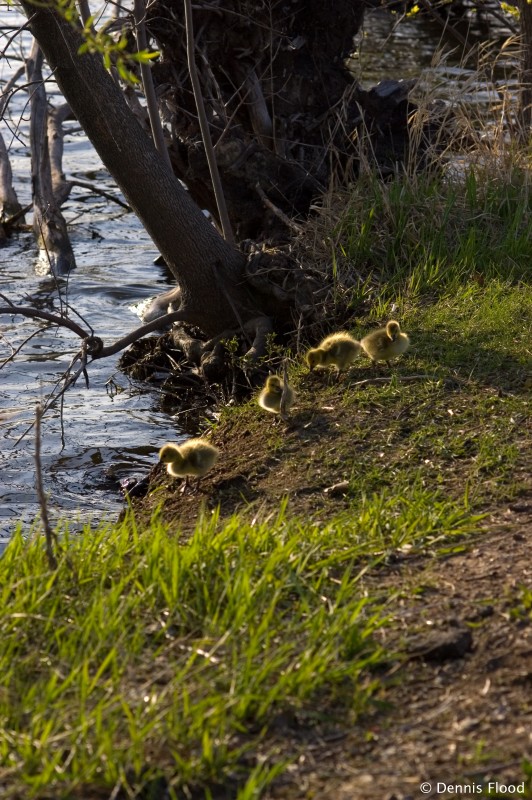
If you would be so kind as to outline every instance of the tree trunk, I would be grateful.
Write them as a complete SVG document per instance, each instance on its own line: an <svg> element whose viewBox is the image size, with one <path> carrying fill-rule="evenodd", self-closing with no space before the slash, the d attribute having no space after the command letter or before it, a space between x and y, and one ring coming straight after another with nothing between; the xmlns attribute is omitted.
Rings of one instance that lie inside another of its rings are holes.
<svg viewBox="0 0 532 800"><path fill-rule="evenodd" d="M246 291L240 286L245 260L244 256L223 240L174 175L170 174L148 135L142 129L128 107L121 93L103 66L101 57L89 54L78 55L78 50L83 41L81 34L50 8L37 7L27 0L20 1L30 21L30 29L42 48L64 96L106 166L163 256L181 288L181 310L186 321L198 326L208 335L216 335L226 328L235 326L235 306L244 320L257 316L257 311Z"/></svg>
<svg viewBox="0 0 532 800"><path fill-rule="evenodd" d="M47 274L50 270L56 274L65 274L76 265L64 217L61 212L53 190L47 129L47 106L46 93L42 76L42 51L35 42L26 65L29 83L33 84L30 93L31 120L30 129L33 209L34 213L33 220L34 233L40 250L38 270Z"/></svg>
<svg viewBox="0 0 532 800"><path fill-rule="evenodd" d="M48 108L47 125L47 134L51 176L54 199L59 207L68 199L73 185L71 181L67 181L63 171L62 164L64 145L64 137L63 124L67 118L72 116L71 108L65 103L55 108Z"/></svg>
<svg viewBox="0 0 532 800"><path fill-rule="evenodd" d="M12 172L8 154L3 137L0 132L0 243L5 241L6 235L2 224L11 216L20 212L22 207L19 202L15 191L12 184ZM3 92L0 96L0 118L2 118L3 113L8 101L10 91L15 85L20 76L24 73L24 68L22 65L15 73L4 87Z"/></svg>
<svg viewBox="0 0 532 800"><path fill-rule="evenodd" d="M0 229L0 237L3 230L1 223L5 221L12 215L20 211L21 207L12 184L12 173L8 153L2 136L0 132Z"/></svg>
<svg viewBox="0 0 532 800"><path fill-rule="evenodd" d="M354 96L355 82L343 62L353 48L353 38L363 21L364 0L292 0L277 4L262 0L208 0L193 4L197 66L232 225L239 239L288 239L291 233L282 218L307 217L312 203L329 188L331 176L357 156L351 137L362 116ZM186 32L182 0L156 0L148 5L148 28L164 58L152 68L158 92L172 126L173 141L170 152L176 174L181 177L198 203L216 216L216 206L200 132L189 73L186 69Z"/></svg>

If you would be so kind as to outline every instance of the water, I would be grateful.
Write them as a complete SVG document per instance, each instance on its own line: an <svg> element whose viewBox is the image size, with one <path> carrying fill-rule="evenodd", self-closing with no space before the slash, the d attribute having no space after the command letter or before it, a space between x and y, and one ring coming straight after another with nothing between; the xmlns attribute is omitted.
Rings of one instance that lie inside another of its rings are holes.
<svg viewBox="0 0 532 800"><path fill-rule="evenodd" d="M81 382L66 393L62 424L58 411L48 413L43 424L42 464L53 518L67 517L74 525L108 515L114 516L124 505L117 481L128 476L141 476L155 463L157 450L165 440L181 436L177 422L161 410L157 391L131 382L117 370L117 356L90 365L90 389ZM83 189L75 188L63 210L68 221L77 264L70 276L57 282L42 272L32 234L22 234L0 250L0 291L16 303L59 311L61 298L67 301L107 343L129 332L139 322L132 305L167 289L171 284L165 272L151 263L158 253L135 217L114 204ZM67 331L51 329L31 339L0 372L0 547L7 541L18 519L29 523L37 512L32 432L19 439L33 419L36 401L45 399L79 347L79 339ZM510 73L516 74L511 54L483 79L477 77L474 65L460 65L461 57L452 38L442 39L442 29L437 23L413 17L396 27L395 19L379 11L368 13L358 54L351 65L356 76L366 88L386 77L408 78L421 76L421 84L435 86L439 96L449 99L466 88L472 102L489 105ZM9 148L19 202L28 204L31 192L30 163L27 145L27 95L21 91L15 95L0 129ZM110 177L76 123L68 123L69 132L65 139L64 169L68 177L84 179L117 195ZM29 319L2 317L0 321L0 363L40 325ZM0 62L0 88L20 64L21 53L30 51L31 39L27 33L10 47L11 59ZM0 25L17 25L21 18L14 9L0 4ZM12 32L0 29L0 52ZM443 49L455 56L434 56Z"/></svg>
<svg viewBox="0 0 532 800"><path fill-rule="evenodd" d="M89 365L90 388L86 389L82 379L65 394L62 435L59 411L52 410L43 420L43 465L46 487L54 514L72 519L118 512L122 504L117 480L146 472L155 461L156 450L169 438L175 439L178 430L171 417L160 411L157 391L132 383L117 370L117 356ZM35 276L35 252L31 237L24 236L1 251L0 291L16 302L59 312L59 291L105 342L112 342L140 323L130 305L168 288L166 276L151 263L157 253L133 215L98 211L96 202L70 201L67 207L67 216L83 213L74 227L72 239L78 268L57 287L52 278ZM6 538L16 519L31 520L36 512L34 485L33 433L17 441L33 418L35 402L46 397L80 345L77 337L64 329L50 329L27 343L20 354L0 371L0 530ZM4 358L36 329L36 323L26 318L0 318L0 360ZM104 239L90 240L95 232ZM112 392L107 382L113 378Z"/></svg>
<svg viewBox="0 0 532 800"><path fill-rule="evenodd" d="M118 481L129 476L141 477L154 465L158 448L170 438L174 440L182 434L173 418L160 410L158 391L133 382L117 371L118 355L89 365L90 389L85 388L83 379L65 394L62 431L59 410L51 410L44 419L42 430L42 465L52 518L66 517L76 526L84 521L118 513L124 504ZM108 344L141 324L132 306L169 288L172 284L164 269L153 264L157 250L134 215L85 189L75 188L62 210L67 220L78 267L65 280L43 275L32 233L22 234L0 249L0 291L16 304L29 305L58 313L66 300ZM38 510L35 491L34 440L33 430L18 441L33 420L36 401L45 399L79 348L79 338L65 329L50 329L31 339L0 372L0 547L7 541L17 521L31 522ZM0 130L9 149L16 191L22 205L31 201L30 161L27 148L28 119L19 124L18 117L24 110L27 96L20 91L10 105L10 116L0 124ZM65 139L64 169L67 176L87 181L119 197L108 173L74 121ZM24 318L0 317L0 364L32 333L44 324ZM5 81L21 62L12 60L0 66L0 82ZM0 24L10 24L18 19L14 12L1 9ZM31 45L27 36L24 41L25 52Z"/></svg>
<svg viewBox="0 0 532 800"><path fill-rule="evenodd" d="M501 9L494 5L497 18L486 14L481 18L473 8L460 20L444 25L441 21L425 16L402 17L398 14L392 15L382 9L376 9L366 14L364 26L357 38L354 56L349 62L350 70L366 90L386 77L406 80L415 78L418 82L412 93L413 98L429 95L453 104L460 103L477 109L480 118L485 118L490 109L501 100L501 92L506 92L514 100L518 84L517 79L518 68L516 43L509 43L513 33L503 22ZM456 35L451 32L450 24L456 29ZM485 21L489 19L489 31Z"/></svg>

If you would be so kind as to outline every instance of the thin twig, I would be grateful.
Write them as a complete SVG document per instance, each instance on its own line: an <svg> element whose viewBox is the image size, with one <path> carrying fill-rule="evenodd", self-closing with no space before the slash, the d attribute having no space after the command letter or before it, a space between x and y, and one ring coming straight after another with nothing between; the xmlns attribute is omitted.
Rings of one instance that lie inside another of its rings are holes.
<svg viewBox="0 0 532 800"><path fill-rule="evenodd" d="M170 174L174 174L164 137L164 133L158 110L157 99L150 65L141 60L140 65L141 77L154 144L163 159ZM145 22L146 18L146 9L144 0L134 0L135 31L136 35L138 52L146 51L148 47Z"/></svg>
<svg viewBox="0 0 532 800"><path fill-rule="evenodd" d="M15 85L19 78L24 74L25 70L25 65L21 65L15 72L10 79L5 85L2 90L0 94L0 118L2 118L4 110L9 100L9 94L11 90Z"/></svg>
<svg viewBox="0 0 532 800"><path fill-rule="evenodd" d="M69 180L68 182L73 186L75 186L88 189L94 193L102 196L111 201L116 203L129 212L132 211L131 207L126 203L110 193L103 190L88 182L77 180Z"/></svg>
<svg viewBox="0 0 532 800"><path fill-rule="evenodd" d="M205 109L202 92L195 61L193 21L191 4L190 0L184 0L186 36L187 62L195 100L202 137L217 206L218 214L224 238L228 242L233 244L235 240L230 221L220 176L211 138L209 125Z"/></svg>
<svg viewBox="0 0 532 800"><path fill-rule="evenodd" d="M460 383L465 381L459 378L445 378L435 375L424 374L414 375L407 375L403 376L394 374L387 376L370 378L352 383L349 383L351 387L356 386L373 385L385 383L390 383L395 380L402 382L411 382L419 380L427 380L442 381L445 383Z"/></svg>
<svg viewBox="0 0 532 800"><path fill-rule="evenodd" d="M264 205L270 209L274 214L276 216L283 221L285 225L299 234L303 233L303 228L292 220L268 198L266 194L258 182L257 181L255 188Z"/></svg>
<svg viewBox="0 0 532 800"><path fill-rule="evenodd" d="M288 412L287 405L289 394L290 394L288 384L288 376L287 359L285 359L283 363L283 384L281 397L280 404L280 416L283 421L286 421L288 418Z"/></svg>
<svg viewBox="0 0 532 800"><path fill-rule="evenodd" d="M30 340L36 336L42 333L42 329L38 329L34 331L23 340L22 343L15 348L6 340L8 344L12 349L11 355L4 359L0 364L0 370L8 363L16 358L15 357ZM1 338L5 339L5 336L2 335Z"/></svg>
<svg viewBox="0 0 532 800"><path fill-rule="evenodd" d="M35 457L36 479L36 490L41 513L41 518L45 535L46 551L49 566L51 570L56 570L58 565L54 550L54 544L57 544L57 536L52 530L49 520L48 513L46 496L44 490L42 476L41 453L41 430L42 408L40 403L36 404L35 419Z"/></svg>

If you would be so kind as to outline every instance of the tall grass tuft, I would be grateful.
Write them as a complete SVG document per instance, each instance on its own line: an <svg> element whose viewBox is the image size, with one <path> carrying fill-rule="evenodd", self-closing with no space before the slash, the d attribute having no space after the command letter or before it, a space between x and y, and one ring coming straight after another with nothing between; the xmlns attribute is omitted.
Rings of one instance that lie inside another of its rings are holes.
<svg viewBox="0 0 532 800"><path fill-rule="evenodd" d="M384 657L373 639L381 614L363 598L357 584L359 547L350 546L334 558L334 573L327 560L331 552L326 530L315 528L307 538L299 523L287 520L282 510L275 521L251 526L236 518L221 526L215 518L201 522L190 542L181 546L156 519L149 530L136 530L130 517L119 526L87 530L75 537L63 532L64 555L56 571L50 571L40 542L27 542L18 531L0 561L0 584L4 611L0 624L2 647L0 658L0 765L7 794L39 797L45 790L59 797L83 796L88 786L137 788L152 780L163 778L175 790L206 790L217 783L234 784L242 797L254 796L255 787L271 780L285 764L286 756L272 755L253 765L266 731L279 715L288 714L297 726L340 714L355 717L371 697L372 679L367 671Z"/></svg>

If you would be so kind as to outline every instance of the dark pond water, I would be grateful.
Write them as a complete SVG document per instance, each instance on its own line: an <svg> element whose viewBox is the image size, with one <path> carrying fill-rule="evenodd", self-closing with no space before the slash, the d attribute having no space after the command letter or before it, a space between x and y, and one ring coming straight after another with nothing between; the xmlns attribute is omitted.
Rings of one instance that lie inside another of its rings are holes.
<svg viewBox="0 0 532 800"><path fill-rule="evenodd" d="M74 527L90 518L96 521L107 515L116 515L124 503L117 484L120 478L143 475L155 461L157 450L165 440L181 436L178 420L161 411L158 390L134 384L117 371L117 357L97 362L90 367L90 389L80 384L66 394L62 424L58 412L50 412L44 420L42 458L53 517L68 519ZM31 234L19 236L0 250L0 291L16 303L33 304L51 311L66 300L107 342L120 337L137 325L135 305L169 287L167 275L152 263L157 251L134 216L86 190L75 189L63 210L70 226L77 266L68 279L57 282L43 272ZM46 332L31 339L16 356L0 370L0 546L7 541L17 521L31 522L36 512L33 432L20 439L33 418L36 401L45 398L77 350L78 339L67 332ZM397 26L397 19L380 12L368 14L358 55L351 64L355 75L368 87L384 77L408 78L421 76L421 85L436 86L438 95L449 98L466 89L475 103L490 104L500 85L516 67L509 56L488 79L478 78L473 65L458 66L462 55L455 50L456 41L443 36L440 24L412 18ZM30 163L27 145L27 97L22 91L13 98L0 129L9 150L20 202L25 203L30 200ZM110 178L80 130L72 123L65 141L64 169L68 177L74 176L118 194ZM0 318L0 363L36 329L30 320ZM30 50L29 36L10 48L11 57L0 63L0 90L19 65L21 52ZM15 10L0 4L0 26L14 25L21 20ZM4 51L11 31L0 29L0 51Z"/></svg>

